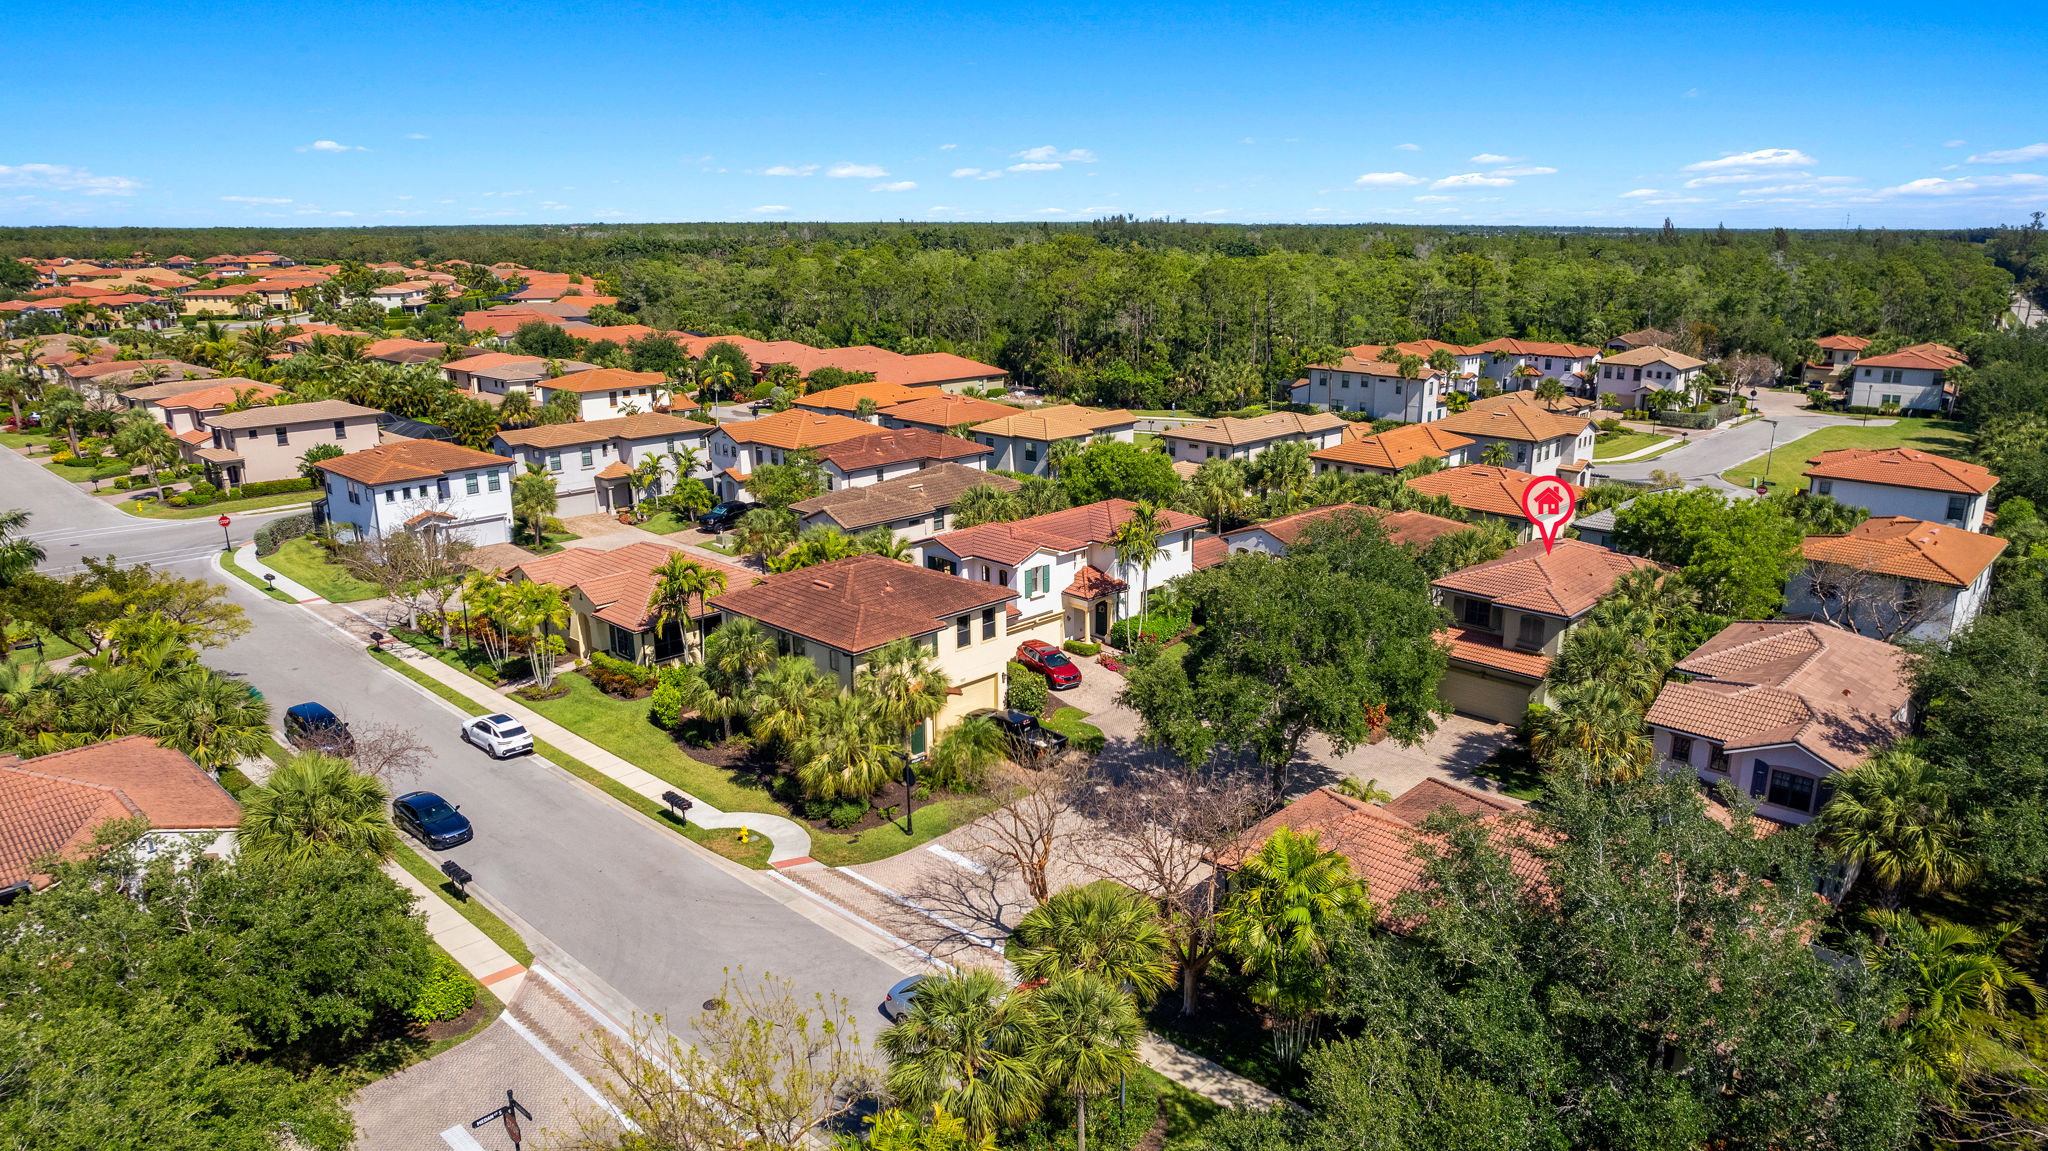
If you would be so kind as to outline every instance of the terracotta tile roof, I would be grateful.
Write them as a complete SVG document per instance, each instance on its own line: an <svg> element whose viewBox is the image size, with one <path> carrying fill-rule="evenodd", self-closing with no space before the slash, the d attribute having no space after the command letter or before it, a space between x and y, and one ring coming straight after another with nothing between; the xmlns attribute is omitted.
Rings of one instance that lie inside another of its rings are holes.
<svg viewBox="0 0 2048 1151"><path fill-rule="evenodd" d="M484 352L452 361L444 366L445 371L459 371L472 374L488 369L515 365L545 367L546 358L512 353ZM565 370L570 370L568 365L577 361L560 361ZM587 369L596 365L583 365Z"/></svg>
<svg viewBox="0 0 2048 1151"><path fill-rule="evenodd" d="M1552 660L1541 653L1511 649L1505 646L1500 636L1475 628L1448 628L1438 632L1436 636L1447 644L1453 660L1511 673L1536 681L1546 677Z"/></svg>
<svg viewBox="0 0 2048 1151"><path fill-rule="evenodd" d="M390 338L373 342L363 349L365 358L393 362L422 363L440 360L447 355L447 345L439 342L410 340L401 338Z"/></svg>
<svg viewBox="0 0 2048 1151"><path fill-rule="evenodd" d="M1813 341L1817 347L1827 350L1861 351L1868 347L1872 341L1867 338L1843 334L1817 338Z"/></svg>
<svg viewBox="0 0 2048 1151"><path fill-rule="evenodd" d="M1923 344L1909 347L1889 354L1863 357L1856 361L1856 368L1907 368L1943 371L1966 363L1958 353L1941 345Z"/></svg>
<svg viewBox="0 0 2048 1151"><path fill-rule="evenodd" d="M258 402L286 394L283 390L270 385L234 378L224 377L209 382L209 386L177 393L154 401L158 406L165 408L186 408L201 411L217 408L245 399Z"/></svg>
<svg viewBox="0 0 2048 1151"><path fill-rule="evenodd" d="M1847 534L1806 537L1801 550L1808 561L1843 565L1854 569L1957 587L1969 587L2002 554L2008 543L2003 538L1903 516L1870 518Z"/></svg>
<svg viewBox="0 0 2048 1151"><path fill-rule="evenodd" d="M1332 463L1397 471L1424 458L1444 459L1456 450L1472 445L1474 441L1443 428L1433 422L1406 425L1375 434L1371 434L1310 453L1312 459Z"/></svg>
<svg viewBox="0 0 2048 1151"><path fill-rule="evenodd" d="M524 561L511 571L535 582L552 584L579 592L592 603L594 616L637 633L652 630L655 621L647 606L659 582L653 571L679 552L675 549L649 541L638 541L615 549L569 548L550 556ZM747 587L760 577L745 569L692 555L691 559L706 568L725 575L727 591ZM714 614L716 609L701 603L691 604L692 619L701 619Z"/></svg>
<svg viewBox="0 0 2048 1151"><path fill-rule="evenodd" d="M1459 787L1438 779L1428 778L1411 787L1408 791L1382 805L1383 812L1412 825L1418 825L1439 811L1447 808L1462 815L1483 817L1514 812L1524 807L1522 803L1505 796Z"/></svg>
<svg viewBox="0 0 2048 1151"><path fill-rule="evenodd" d="M1386 378L1402 379L1399 363L1379 359L1379 350L1373 346L1367 346L1371 354L1362 357L1354 354L1347 354L1334 364L1311 366ZM1425 365L1422 375L1413 378L1419 380L1425 380L1443 374Z"/></svg>
<svg viewBox="0 0 2048 1151"><path fill-rule="evenodd" d="M1064 595L1085 599L1093 599L1115 594L1128 588L1128 582L1113 576L1091 564L1082 566L1075 577L1063 591Z"/></svg>
<svg viewBox="0 0 2048 1151"><path fill-rule="evenodd" d="M510 466L513 460L442 441L403 439L316 463L315 467L367 485L379 485L410 480L435 478L451 472L481 467Z"/></svg>
<svg viewBox="0 0 2048 1151"><path fill-rule="evenodd" d="M1468 351L1488 353L1499 352L1508 355L1526 355L1584 359L1599 355L1602 350L1590 346L1506 338L1498 338L1470 347Z"/></svg>
<svg viewBox="0 0 2048 1151"><path fill-rule="evenodd" d="M1330 413L1303 414L1285 411L1250 419L1230 417L1186 425L1161 433L1163 438L1227 445L1259 443L1283 437L1304 437L1345 427L1348 422Z"/></svg>
<svg viewBox="0 0 2048 1151"><path fill-rule="evenodd" d="M1810 466L1803 474L1810 477L1915 488L1962 494L1985 494L1998 483L1998 477L1982 466L1914 449L1888 448L1884 449L1840 449L1824 452L1807 460Z"/></svg>
<svg viewBox="0 0 2048 1151"><path fill-rule="evenodd" d="M195 428L175 435L176 438L186 443L195 445L209 443L212 437L206 429L200 428Z"/></svg>
<svg viewBox="0 0 2048 1151"><path fill-rule="evenodd" d="M1402 354L1418 356L1425 359L1438 350L1446 351L1455 356L1465 357L1476 354L1474 350L1465 346L1432 339L1399 342L1390 346ZM1346 349L1347 353L1362 360L1375 360L1389 345L1362 344Z"/></svg>
<svg viewBox="0 0 2048 1151"><path fill-rule="evenodd" d="M923 635L949 625L953 617L1006 603L1016 598L1015 591L985 582L968 580L869 553L765 578L762 582L716 597L711 605L727 613L752 618L767 625L856 655L897 639Z"/></svg>
<svg viewBox="0 0 2048 1151"><path fill-rule="evenodd" d="M1732 751L1795 744L1838 769L1848 769L1906 733L1895 719L1911 698L1906 653L1899 647L1852 632L1811 622L1743 621L1732 624L1675 666L1696 678L1690 683L1666 683L1646 716L1646 722L1720 743Z"/></svg>
<svg viewBox="0 0 2048 1151"><path fill-rule="evenodd" d="M220 464L242 462L244 458L240 453L231 449L223 449L211 447L201 447L193 452L194 457L209 462Z"/></svg>
<svg viewBox="0 0 2048 1151"><path fill-rule="evenodd" d="M1616 336L1610 343L1618 342L1631 347L1640 347L1652 345L1667 345L1675 338L1672 334L1656 328L1646 328Z"/></svg>
<svg viewBox="0 0 2048 1151"><path fill-rule="evenodd" d="M1079 550L1093 543L1107 543L1116 528L1129 518L1138 505L1130 501L1113 499L1006 523L989 523L938 535L933 542L959 557L974 556L1014 565L1042 548L1064 553ZM1164 508L1159 513L1169 532L1204 525L1203 518Z"/></svg>
<svg viewBox="0 0 2048 1151"><path fill-rule="evenodd" d="M1193 570L1204 570L1223 562L1230 554L1224 537L1213 535L1205 535L1194 539L1191 553Z"/></svg>
<svg viewBox="0 0 2048 1151"><path fill-rule="evenodd" d="M1017 480L950 461L927 467L908 475L870 485L840 489L791 505L790 510L803 518L823 516L847 531L857 531L898 520L927 516L954 503L965 490L985 484L1013 492L1021 486Z"/></svg>
<svg viewBox="0 0 2048 1151"><path fill-rule="evenodd" d="M562 317L529 309L500 307L465 313L462 317L462 327L467 331L489 331L501 336L509 336L524 324L537 322L560 326Z"/></svg>
<svg viewBox="0 0 2048 1151"><path fill-rule="evenodd" d="M1471 529L1472 525L1415 511L1391 512L1367 505L1344 504L1318 508L1254 524L1225 533L1221 538L1227 546L1232 538L1261 531L1292 548L1312 525L1329 519L1340 512L1352 511L1377 519L1385 529L1389 540L1397 544L1422 547L1440 537Z"/></svg>
<svg viewBox="0 0 2048 1151"><path fill-rule="evenodd" d="M921 428L871 429L871 434L852 438L822 448L816 453L819 460L832 465L844 473L851 474L866 468L874 468L916 460L923 466L950 461L976 458L991 454L993 449L975 442Z"/></svg>
<svg viewBox="0 0 2048 1151"><path fill-rule="evenodd" d="M1091 436L1109 429L1136 424L1136 417L1128 410L1098 410L1070 404L1032 409L1015 410L1009 415L979 424L972 429L975 433L1048 441Z"/></svg>
<svg viewBox="0 0 2048 1151"><path fill-rule="evenodd" d="M1017 409L989 401L951 394L929 395L930 389L924 389L920 394L926 397L886 406L879 413L888 418L939 429L947 429L963 424L974 424L1002 418L1014 413Z"/></svg>
<svg viewBox="0 0 2048 1151"><path fill-rule="evenodd" d="M1468 436L1483 436L1497 439L1530 442L1540 442L1562 437L1575 437L1585 430L1589 421L1579 417L1558 415L1528 403L1510 403L1497 406L1472 406L1467 411L1450 415L1437 422L1444 430Z"/></svg>
<svg viewBox="0 0 2048 1151"><path fill-rule="evenodd" d="M1590 611L1622 575L1640 568L1660 568L1654 561L1620 553L1579 540L1559 539L1548 553L1540 540L1519 545L1493 560L1456 571L1433 582L1433 586L1486 598L1504 607L1573 620Z"/></svg>
<svg viewBox="0 0 2048 1151"><path fill-rule="evenodd" d="M1505 518L1527 521L1520 505L1521 495L1537 477L1514 469L1481 465L1466 465L1416 477L1406 481L1410 487L1424 494L1445 496L1460 507ZM1584 490L1574 487L1575 495L1582 496Z"/></svg>
<svg viewBox="0 0 2048 1151"><path fill-rule="evenodd" d="M1706 361L1656 345L1650 345L1608 355L1601 361L1603 365L1630 366L1644 366L1661 363L1680 371L1704 367Z"/></svg>
<svg viewBox="0 0 2048 1151"><path fill-rule="evenodd" d="M408 518L405 522L406 526L412 527L430 520L451 520L455 518L451 513L435 509L425 509Z"/></svg>
<svg viewBox="0 0 2048 1151"><path fill-rule="evenodd" d="M634 474L634 469L630 467L622 460L616 460L597 472L595 478L606 480L624 479Z"/></svg>
<svg viewBox="0 0 2048 1151"><path fill-rule="evenodd" d="M797 406L823 412L838 412L850 414L856 411L863 400L873 399L879 408L907 402L929 393L930 388L915 388L896 383L872 381L844 385L810 393L795 399L793 403Z"/></svg>
<svg viewBox="0 0 2048 1151"><path fill-rule="evenodd" d="M191 393L196 387L195 381L185 380L167 380L163 382L121 391L121 397L132 404L153 403ZM243 377L217 377L206 380L206 386L217 385L250 388L268 387L260 382Z"/></svg>
<svg viewBox="0 0 2048 1151"><path fill-rule="evenodd" d="M0 757L0 886L32 878L31 861L47 853L73 853L90 841L93 830L106 820L142 816L157 830L226 830L236 828L241 818L240 806L214 779L183 754L144 737L132 736L25 760Z"/></svg>
<svg viewBox="0 0 2048 1151"><path fill-rule="evenodd" d="M601 368L585 371L569 372L559 377L537 381L536 386L547 391L561 390L582 394L639 388L651 388L666 392L671 385L667 377L661 372L638 372L615 368ZM675 401L686 408L696 407L695 402L679 395Z"/></svg>
<svg viewBox="0 0 2048 1151"><path fill-rule="evenodd" d="M330 421L385 415L381 410L337 400L321 400L284 405L269 405L233 413L223 413L207 417L206 422L209 427L235 429Z"/></svg>
<svg viewBox="0 0 2048 1151"><path fill-rule="evenodd" d="M642 325L582 326L566 323L563 328L580 339L596 343L608 343L624 345L652 336L664 334L661 330Z"/></svg>
<svg viewBox="0 0 2048 1151"><path fill-rule="evenodd" d="M875 426L846 416L814 413L796 407L758 419L721 424L718 428L736 443L756 443L787 450L808 447L822 447L877 432Z"/></svg>
<svg viewBox="0 0 2048 1151"><path fill-rule="evenodd" d="M182 375L195 379L211 378L217 374L212 369L168 358L137 360L113 360L73 365L62 368L63 373L72 380L97 380L104 377L135 373L146 367L162 367L171 375Z"/></svg>
<svg viewBox="0 0 2048 1151"><path fill-rule="evenodd" d="M659 412L649 412L599 420L501 430L496 438L512 446L549 448L596 443L613 439L634 441L673 437L708 436L714 426Z"/></svg>

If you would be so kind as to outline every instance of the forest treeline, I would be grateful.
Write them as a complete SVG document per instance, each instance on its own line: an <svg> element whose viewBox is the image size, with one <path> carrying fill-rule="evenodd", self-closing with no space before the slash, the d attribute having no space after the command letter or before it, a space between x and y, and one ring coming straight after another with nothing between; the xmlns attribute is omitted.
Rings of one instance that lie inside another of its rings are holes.
<svg viewBox="0 0 2048 1151"><path fill-rule="evenodd" d="M1646 326L1674 332L1685 349L1708 357L1746 350L1794 363L1810 338L1839 331L1963 345L2006 313L2017 272L2033 279L2040 227L1969 232L1495 229L1389 226L1235 226L1110 218L1086 224L698 224L329 229L0 229L0 255L210 254L272 249L305 261L498 260L593 274L622 295L622 309L648 325L831 345L872 343L904 352L949 351L997 364L1062 396L1086 402L1145 406L1250 401L1345 345L1429 338L1467 344L1498 336L1593 343Z"/></svg>

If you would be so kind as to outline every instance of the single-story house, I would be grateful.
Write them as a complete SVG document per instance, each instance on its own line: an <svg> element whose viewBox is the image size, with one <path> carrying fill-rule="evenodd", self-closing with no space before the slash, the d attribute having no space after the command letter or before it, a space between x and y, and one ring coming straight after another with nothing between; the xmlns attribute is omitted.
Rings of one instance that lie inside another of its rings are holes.
<svg viewBox="0 0 2048 1151"><path fill-rule="evenodd" d="M660 664L702 651L702 634L719 613L703 601L690 604L688 625L672 620L661 623L649 604L660 583L656 570L681 551L651 541L637 541L618 548L567 548L555 554L523 561L506 572L508 581L550 584L564 588L572 619L563 636L569 656L583 660L596 651L633 663ZM691 555L686 558L725 577L727 591L747 587L759 578L753 571Z"/></svg>

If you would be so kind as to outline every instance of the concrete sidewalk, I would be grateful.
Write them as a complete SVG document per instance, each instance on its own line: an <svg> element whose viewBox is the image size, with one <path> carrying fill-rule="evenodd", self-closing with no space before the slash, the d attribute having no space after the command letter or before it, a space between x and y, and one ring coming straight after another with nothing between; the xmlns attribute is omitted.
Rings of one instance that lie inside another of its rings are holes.
<svg viewBox="0 0 2048 1151"><path fill-rule="evenodd" d="M315 592L292 580L265 564L257 556L254 542L240 546L234 553L234 561L240 568L253 574L260 580L268 579L274 588L302 604L327 603L325 599Z"/></svg>
<svg viewBox="0 0 2048 1151"><path fill-rule="evenodd" d="M471 974L501 1000L510 1004L525 981L527 968L486 935L446 901L441 894L428 888L396 862L384 864L384 872L414 894L427 921L427 927L432 938Z"/></svg>

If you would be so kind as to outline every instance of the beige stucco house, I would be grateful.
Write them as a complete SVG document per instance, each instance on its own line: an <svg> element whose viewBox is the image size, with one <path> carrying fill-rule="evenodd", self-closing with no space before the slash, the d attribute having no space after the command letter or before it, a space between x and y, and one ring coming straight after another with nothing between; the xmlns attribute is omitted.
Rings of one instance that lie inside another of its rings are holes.
<svg viewBox="0 0 2048 1151"><path fill-rule="evenodd" d="M385 412L335 399L296 404L262 406L207 416L203 430L210 432L210 440L191 454L206 466L210 481L225 489L248 483L294 478L300 474L300 460L313 447L330 444L346 453L375 447L378 442L378 425Z"/></svg>

